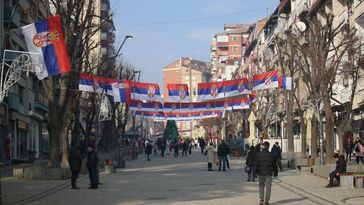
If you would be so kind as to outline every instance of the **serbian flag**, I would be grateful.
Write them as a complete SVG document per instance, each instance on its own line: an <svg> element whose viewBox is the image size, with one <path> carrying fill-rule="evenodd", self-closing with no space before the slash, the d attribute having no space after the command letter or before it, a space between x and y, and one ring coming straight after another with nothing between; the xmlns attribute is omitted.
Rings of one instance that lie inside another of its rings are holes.
<svg viewBox="0 0 364 205"><path fill-rule="evenodd" d="M104 94L114 96L114 94L113 89L111 84L119 81L115 79L107 78L84 73L80 74L79 86L79 90L81 91L90 92L94 92L100 94Z"/></svg>
<svg viewBox="0 0 364 205"><path fill-rule="evenodd" d="M24 26L22 30L29 52L39 53L39 56L35 56L31 55L31 59L33 64L41 64L40 70L36 70L36 75L40 80L50 76L54 76L63 73L70 72L71 70L66 48L60 21L60 16L56 15L44 20Z"/></svg>
<svg viewBox="0 0 364 205"><path fill-rule="evenodd" d="M225 92L225 97L238 96L236 95L246 94L250 94L248 82L249 84L249 82L247 78L243 78L241 79L237 79L225 81L222 82L224 82Z"/></svg>
<svg viewBox="0 0 364 205"><path fill-rule="evenodd" d="M132 97L130 97L134 100L145 101L149 101L162 102L159 85L155 83L148 83L136 82L132 82L132 89L131 93Z"/></svg>
<svg viewBox="0 0 364 205"><path fill-rule="evenodd" d="M159 102L148 102L136 101L132 100L129 104L129 109L131 110L142 111L155 112L159 112L163 111L163 107L161 103Z"/></svg>
<svg viewBox="0 0 364 205"><path fill-rule="evenodd" d="M114 98L114 102L120 102L129 103L131 99L130 88L130 81L126 80L124 80L124 81L112 83L111 84L112 89Z"/></svg>
<svg viewBox="0 0 364 205"><path fill-rule="evenodd" d="M240 99L236 99L228 101L229 108L232 108L233 110L244 109L249 109L250 107L250 99L248 98L242 98Z"/></svg>
<svg viewBox="0 0 364 205"><path fill-rule="evenodd" d="M215 99L223 98L225 97L224 90L224 82L210 82L206 83L199 83L198 86L198 101L214 100Z"/></svg>
<svg viewBox="0 0 364 205"><path fill-rule="evenodd" d="M279 88L286 90L292 90L292 77L282 76L284 77L279 77L278 81L279 85Z"/></svg>
<svg viewBox="0 0 364 205"><path fill-rule="evenodd" d="M138 116L143 116L145 118L149 119L153 119L155 121L160 121L165 119L164 114L163 112L155 112L141 111L137 111L134 113Z"/></svg>
<svg viewBox="0 0 364 205"><path fill-rule="evenodd" d="M272 71L257 75L253 76L253 90L260 90L274 88L278 88L278 70L273 70L275 71Z"/></svg>
<svg viewBox="0 0 364 205"><path fill-rule="evenodd" d="M170 103L171 102L189 102L190 100L190 98L187 84L168 84L167 86L169 98Z"/></svg>

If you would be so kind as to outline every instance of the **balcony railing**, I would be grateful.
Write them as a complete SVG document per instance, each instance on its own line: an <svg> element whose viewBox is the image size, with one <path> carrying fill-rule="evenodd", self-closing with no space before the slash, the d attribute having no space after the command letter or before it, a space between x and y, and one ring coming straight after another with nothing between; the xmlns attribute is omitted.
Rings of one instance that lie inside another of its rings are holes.
<svg viewBox="0 0 364 205"><path fill-rule="evenodd" d="M224 47L228 47L228 42L218 42L216 43L217 47L221 48Z"/></svg>

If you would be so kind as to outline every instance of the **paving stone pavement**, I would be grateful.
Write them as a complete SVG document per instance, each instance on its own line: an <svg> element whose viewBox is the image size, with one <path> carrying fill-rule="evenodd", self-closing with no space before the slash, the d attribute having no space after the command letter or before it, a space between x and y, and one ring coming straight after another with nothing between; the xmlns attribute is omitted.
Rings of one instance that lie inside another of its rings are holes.
<svg viewBox="0 0 364 205"><path fill-rule="evenodd" d="M211 205L258 204L258 183L246 182L246 175L243 171L243 161L239 159L231 159L231 170L227 172L220 172L216 171L208 172L205 156L195 151L192 156L175 158L169 155L164 158L154 158L149 162L141 155L138 160L127 162L127 167L123 169L118 169L116 173L108 175L100 174L101 185L98 190L88 190L88 175L80 177L78 184L80 189L71 191L69 181L33 181L19 180L9 177L2 179L2 187L4 204L59 205L65 204L110 205L128 204L133 205L162 204L182 205L187 204L196 205L207 204ZM280 173L278 178L274 179L272 190L271 204L278 205L351 204L364 204L364 189L342 188L338 187L332 188L324 188L328 180L316 176L299 174L294 170L288 170Z"/></svg>

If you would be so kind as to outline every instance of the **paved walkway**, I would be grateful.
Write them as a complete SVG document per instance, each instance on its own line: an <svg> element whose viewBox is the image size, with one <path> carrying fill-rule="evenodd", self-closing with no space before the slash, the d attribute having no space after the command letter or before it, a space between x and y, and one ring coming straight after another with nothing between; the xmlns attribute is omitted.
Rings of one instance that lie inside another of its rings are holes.
<svg viewBox="0 0 364 205"><path fill-rule="evenodd" d="M207 172L207 164L203 155L195 151L191 157L175 158L168 156L164 158L157 158L147 162L143 156L137 160L127 162L127 168L118 170L117 173L108 175L100 174L101 184L98 190L88 190L88 176L82 176L79 182L80 190L70 190L69 181L20 181L9 177L2 180L3 197L5 204L45 204L56 205L67 204L108 205L129 204L133 205L160 204L171 204L175 205L186 204L198 205L203 204L215 205L228 204L258 204L258 183L245 182L245 174L242 170L243 162L239 159L231 160L231 172ZM271 204L278 205L285 204L289 205L340 204L363 204L364 196L364 189L338 188L324 188L328 180L310 175L299 175L293 169L279 174L279 178L274 180L272 191Z"/></svg>

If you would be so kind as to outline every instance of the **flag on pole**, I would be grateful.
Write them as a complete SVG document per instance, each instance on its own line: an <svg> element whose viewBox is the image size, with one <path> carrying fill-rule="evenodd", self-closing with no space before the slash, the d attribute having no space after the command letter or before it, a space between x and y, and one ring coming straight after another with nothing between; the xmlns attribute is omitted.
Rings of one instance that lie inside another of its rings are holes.
<svg viewBox="0 0 364 205"><path fill-rule="evenodd" d="M253 76L253 90L260 90L273 88L277 88L278 86L278 70L273 70L275 71L272 71L257 75Z"/></svg>
<svg viewBox="0 0 364 205"><path fill-rule="evenodd" d="M155 83L147 83L135 82L130 83L132 84L131 98L134 100L145 101L151 101L162 102L159 85Z"/></svg>
<svg viewBox="0 0 364 205"><path fill-rule="evenodd" d="M285 90L292 90L292 77L282 76L283 77L279 77L278 82L279 80L279 88L281 88Z"/></svg>
<svg viewBox="0 0 364 205"><path fill-rule="evenodd" d="M190 98L187 84L168 84L167 86L169 98L170 103L171 102L189 102L190 100Z"/></svg>
<svg viewBox="0 0 364 205"><path fill-rule="evenodd" d="M39 53L39 57L31 56L31 59L34 64L40 63L42 65L41 70L35 70L37 76L40 80L48 77L58 75L62 73L70 72L71 70L67 52L64 39L60 20L60 16L56 15L44 20L39 21L22 27L22 30L29 52ZM38 59L32 59L34 58L40 58Z"/></svg>
<svg viewBox="0 0 364 205"><path fill-rule="evenodd" d="M120 102L129 103L131 99L129 98L131 97L130 90L130 81L126 80L124 80L124 81L112 83L111 84L112 89L114 98L114 102Z"/></svg>

